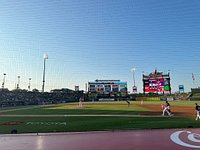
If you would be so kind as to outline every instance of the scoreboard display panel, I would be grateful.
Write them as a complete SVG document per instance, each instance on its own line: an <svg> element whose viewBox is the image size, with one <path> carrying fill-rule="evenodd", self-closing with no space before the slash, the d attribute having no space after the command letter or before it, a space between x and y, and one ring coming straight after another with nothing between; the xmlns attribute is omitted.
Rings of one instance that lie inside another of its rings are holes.
<svg viewBox="0 0 200 150"><path fill-rule="evenodd" d="M169 92L170 90L170 83L169 79L165 79L164 82L164 91L165 91Z"/></svg>
<svg viewBox="0 0 200 150"><path fill-rule="evenodd" d="M104 92L104 88L103 84L97 84L96 87L96 92L103 93Z"/></svg>
<svg viewBox="0 0 200 150"><path fill-rule="evenodd" d="M105 92L109 92L107 93L111 92L111 85L107 84L104 85L105 89Z"/></svg>
<svg viewBox="0 0 200 150"><path fill-rule="evenodd" d="M119 80L95 80L95 82L88 82L88 91L91 92L102 93L106 94L111 93L127 93L127 82L122 82Z"/></svg>
<svg viewBox="0 0 200 150"><path fill-rule="evenodd" d="M91 92L95 92L96 90L95 84L90 84L88 88L89 91Z"/></svg>
<svg viewBox="0 0 200 150"><path fill-rule="evenodd" d="M155 72L148 75L143 75L143 84L144 88L143 86L144 93L167 93L171 92L170 85L170 79L169 74L164 74L161 72L159 72L155 71Z"/></svg>
<svg viewBox="0 0 200 150"><path fill-rule="evenodd" d="M122 84L120 85L119 86L119 91L122 92L126 92L127 90L126 84Z"/></svg>
<svg viewBox="0 0 200 150"><path fill-rule="evenodd" d="M112 91L115 92L119 92L119 85L117 84L113 84L112 87Z"/></svg>
<svg viewBox="0 0 200 150"><path fill-rule="evenodd" d="M162 79L155 80L155 79L152 80L151 78L148 82L148 83L145 87L145 92L155 93L156 91L156 93L159 92L163 92L164 90L164 80Z"/></svg>

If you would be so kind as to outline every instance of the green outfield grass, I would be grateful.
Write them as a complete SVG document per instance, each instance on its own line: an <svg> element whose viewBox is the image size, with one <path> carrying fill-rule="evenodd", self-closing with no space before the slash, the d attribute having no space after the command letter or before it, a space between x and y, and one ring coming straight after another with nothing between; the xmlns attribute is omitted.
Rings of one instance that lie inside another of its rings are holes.
<svg viewBox="0 0 200 150"><path fill-rule="evenodd" d="M133 104L139 104L142 102L132 101L130 108L125 101L122 102L84 102L83 108L79 108L77 103L71 103L54 105L40 106L35 106L21 107L2 109L0 111L0 133L9 133L13 129L17 129L19 133L47 132L72 132L91 131L114 130L146 129L186 128L191 127L200 128L200 121L196 121L193 117L180 117L175 116L171 117L151 116L140 116L139 114L142 112L146 112L150 111L138 106ZM189 106L193 107L195 102L193 101L175 101L170 103L171 105L182 106ZM146 101L143 103L148 105L155 104L159 105L166 103L163 101ZM118 115L122 116L99 116L104 114ZM96 116L66 116L69 115L84 115L94 115ZM46 116L46 117L41 115L59 115L61 116ZM42 116L27 116L29 115L40 115ZM13 115L23 115L21 116L12 116ZM5 116L10 114L11 116Z"/></svg>
<svg viewBox="0 0 200 150"><path fill-rule="evenodd" d="M1 114L6 114L25 115L33 115L38 114L45 115L53 115L58 114L62 115L85 114L138 114L142 111L147 111L145 109L134 105L135 102L131 102L131 106L129 108L126 102L96 102L94 103L90 102L86 102L84 103L83 104L83 108L80 108L78 104L79 103L72 103L55 105L41 106L30 107L24 108L15 109L1 110L0 111Z"/></svg>

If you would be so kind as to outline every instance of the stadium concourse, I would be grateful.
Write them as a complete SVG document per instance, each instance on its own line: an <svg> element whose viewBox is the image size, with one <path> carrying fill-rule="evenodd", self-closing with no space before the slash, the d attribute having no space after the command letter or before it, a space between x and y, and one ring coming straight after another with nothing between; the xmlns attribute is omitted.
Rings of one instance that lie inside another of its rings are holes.
<svg viewBox="0 0 200 150"><path fill-rule="evenodd" d="M144 150L148 149L157 150L165 150L174 149L179 150L200 149L200 129L165 129L163 130L148 130L116 131L110 132L112 131L106 132L105 131L99 132L93 132L71 133L39 133L39 134L3 135L0 136L0 149L7 150L52 150L67 150L65 149L72 150L117 150Z"/></svg>

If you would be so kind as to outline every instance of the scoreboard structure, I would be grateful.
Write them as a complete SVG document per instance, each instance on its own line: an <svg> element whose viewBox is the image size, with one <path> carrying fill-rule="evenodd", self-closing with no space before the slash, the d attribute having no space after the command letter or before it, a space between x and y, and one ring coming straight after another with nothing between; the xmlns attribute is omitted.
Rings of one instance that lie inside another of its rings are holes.
<svg viewBox="0 0 200 150"><path fill-rule="evenodd" d="M95 93L99 95L109 95L110 98L110 96L112 97L116 97L114 96L119 95L123 97L123 95L126 96L127 94L127 82L123 82L119 80L96 80L93 82L88 82L88 92L91 93Z"/></svg>
<svg viewBox="0 0 200 150"><path fill-rule="evenodd" d="M157 72L157 70L153 71L155 72L148 74L150 75L144 75L143 73L143 92L146 93L150 93L167 94L171 94L170 76L170 74L169 73L165 74L162 72Z"/></svg>

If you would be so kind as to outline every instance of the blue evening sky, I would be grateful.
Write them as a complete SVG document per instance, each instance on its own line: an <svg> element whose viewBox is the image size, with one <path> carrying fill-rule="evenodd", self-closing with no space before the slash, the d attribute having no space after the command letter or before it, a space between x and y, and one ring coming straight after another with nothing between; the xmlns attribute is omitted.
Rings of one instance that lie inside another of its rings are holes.
<svg viewBox="0 0 200 150"><path fill-rule="evenodd" d="M131 87L133 83L131 68L136 67L135 75L136 83L139 92L142 92L142 72L148 73L153 72L156 67L158 71L166 72L170 69L172 90L174 92L178 91L178 85L183 84L185 87L185 91L190 91L190 88L200 84L200 18L200 0L72 0L74 1L65 0L0 0L0 75L0 79L3 80L3 73L7 73L5 88L13 89L17 81L17 76L20 76L20 87L27 89L28 83L28 79L32 77L31 84L31 88L37 88L41 91L42 85L43 54L48 52L49 58L46 64L46 83L45 90L48 91L55 88L69 88L74 89L74 85L79 85L81 89L85 90L85 83L99 79L119 79L128 83L128 90L131 91ZM195 82L192 81L192 72L195 76Z"/></svg>

